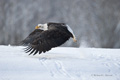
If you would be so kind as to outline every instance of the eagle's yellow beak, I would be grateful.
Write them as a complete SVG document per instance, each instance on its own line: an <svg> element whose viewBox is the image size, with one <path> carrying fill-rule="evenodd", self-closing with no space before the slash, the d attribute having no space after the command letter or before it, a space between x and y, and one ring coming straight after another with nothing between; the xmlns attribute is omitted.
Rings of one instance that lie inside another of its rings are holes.
<svg viewBox="0 0 120 80"><path fill-rule="evenodd" d="M35 29L39 29L41 27L37 26L36 25Z"/></svg>

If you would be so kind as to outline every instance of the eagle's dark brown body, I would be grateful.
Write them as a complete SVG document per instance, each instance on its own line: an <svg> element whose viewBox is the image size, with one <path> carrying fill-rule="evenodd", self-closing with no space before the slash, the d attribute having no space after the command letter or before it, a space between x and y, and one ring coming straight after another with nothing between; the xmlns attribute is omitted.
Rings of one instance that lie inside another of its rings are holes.
<svg viewBox="0 0 120 80"><path fill-rule="evenodd" d="M51 50L51 48L59 46L66 42L70 37L73 37L72 33L69 32L65 24L63 23L48 23L47 26L48 26L48 30L35 29L26 39L22 41L23 46L24 45L27 45L28 46L25 51L28 53L29 51L31 55L33 52L33 55L37 54L39 52L40 55L43 51L44 52Z"/></svg>

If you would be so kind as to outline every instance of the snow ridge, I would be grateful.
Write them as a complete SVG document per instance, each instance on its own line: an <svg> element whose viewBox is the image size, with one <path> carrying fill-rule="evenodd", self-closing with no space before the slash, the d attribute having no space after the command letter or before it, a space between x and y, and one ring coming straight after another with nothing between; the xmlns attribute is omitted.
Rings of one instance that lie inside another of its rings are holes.
<svg viewBox="0 0 120 80"><path fill-rule="evenodd" d="M48 52L44 54L44 53L40 55L30 56L22 51L23 47L19 46L20 47L14 46L0 46L0 80L23 80L24 77L24 80L120 80L120 53L119 55L120 49L104 49L86 48L69 48L61 47L55 48Z"/></svg>

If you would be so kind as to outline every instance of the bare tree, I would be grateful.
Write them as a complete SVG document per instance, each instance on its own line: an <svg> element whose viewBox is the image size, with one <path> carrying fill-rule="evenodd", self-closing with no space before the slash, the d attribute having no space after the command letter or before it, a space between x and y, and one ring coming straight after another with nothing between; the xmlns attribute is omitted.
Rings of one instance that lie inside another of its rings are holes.
<svg viewBox="0 0 120 80"><path fill-rule="evenodd" d="M72 40L70 40L62 46L72 46L76 47L80 46L80 47L84 45L84 43L86 47L92 47L119 48L120 46L120 8L120 1L118 0L71 0L0 0L0 44L16 44L18 43L27 36L30 32L34 30L34 28L38 23L53 22L64 22L71 26L78 39L78 43L73 43Z"/></svg>

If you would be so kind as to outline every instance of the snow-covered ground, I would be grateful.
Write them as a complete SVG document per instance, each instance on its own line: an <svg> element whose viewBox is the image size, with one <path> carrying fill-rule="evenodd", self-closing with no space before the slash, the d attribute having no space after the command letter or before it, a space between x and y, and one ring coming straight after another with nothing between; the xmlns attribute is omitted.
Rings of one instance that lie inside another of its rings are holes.
<svg viewBox="0 0 120 80"><path fill-rule="evenodd" d="M33 55L29 56L25 52L24 54L23 47L19 46L20 47L12 46L0 46L0 80L120 80L120 49L104 49L86 48L79 48L61 47L55 48L48 52L44 54L32 56Z"/></svg>

